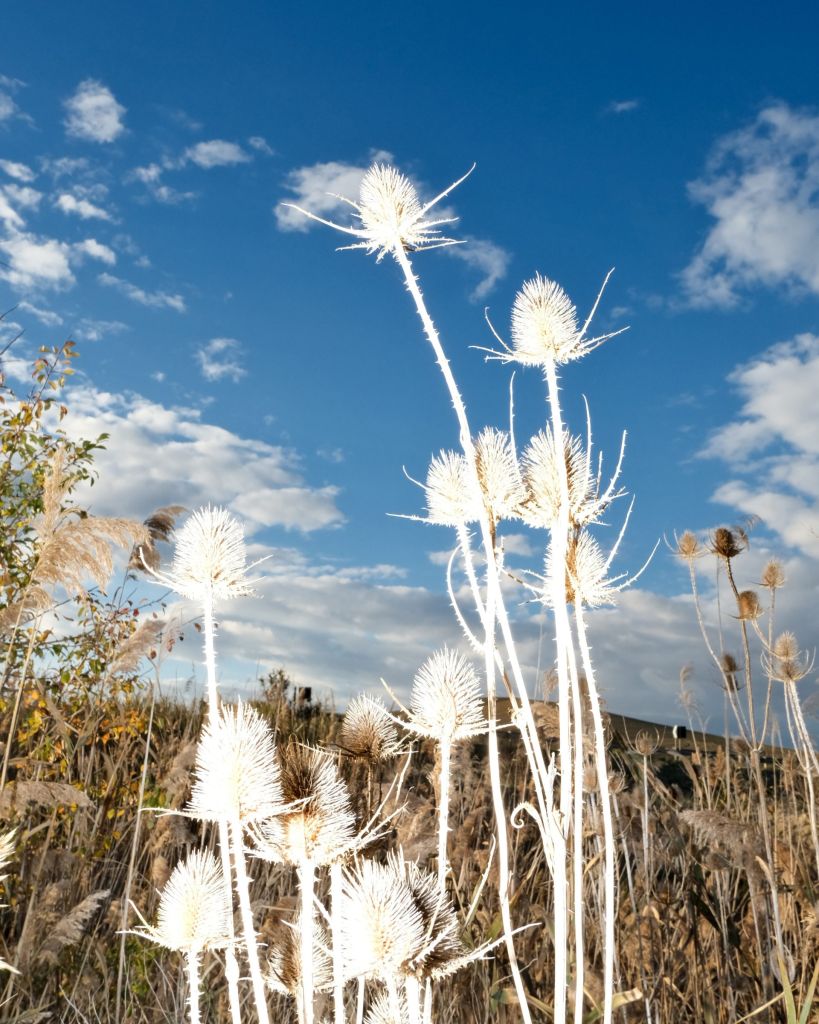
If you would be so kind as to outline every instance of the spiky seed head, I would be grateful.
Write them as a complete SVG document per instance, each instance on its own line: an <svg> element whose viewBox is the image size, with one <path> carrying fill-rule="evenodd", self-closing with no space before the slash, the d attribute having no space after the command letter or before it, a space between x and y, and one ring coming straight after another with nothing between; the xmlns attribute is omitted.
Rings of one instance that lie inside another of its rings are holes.
<svg viewBox="0 0 819 1024"><path fill-rule="evenodd" d="M475 493L472 477L464 455L449 451L443 451L430 462L425 489L428 513L427 518L430 523L447 526L457 527L477 520L480 515L480 496Z"/></svg>
<svg viewBox="0 0 819 1024"><path fill-rule="evenodd" d="M793 632L787 631L779 635L776 639L774 645L774 653L777 658L784 661L798 659L800 652L796 636Z"/></svg>
<svg viewBox="0 0 819 1024"><path fill-rule="evenodd" d="M272 730L252 707L239 701L236 707L223 706L215 719L209 718L204 726L197 750L189 812L202 820L216 821L237 819L245 824L276 815L283 804Z"/></svg>
<svg viewBox="0 0 819 1024"><path fill-rule="evenodd" d="M761 584L771 590L775 590L784 586L786 580L784 570L781 563L775 559L771 559L766 564L763 570L761 578Z"/></svg>
<svg viewBox="0 0 819 1024"><path fill-rule="evenodd" d="M399 1003L397 1016L392 1000L388 992L381 991L373 1000L364 1018L364 1024L411 1024L409 1012L404 993L400 992L398 996Z"/></svg>
<svg viewBox="0 0 819 1024"><path fill-rule="evenodd" d="M738 675L740 671L739 665L735 657L730 652L723 652L719 658L720 666L725 684L725 688L732 692L736 692L739 688L739 684Z"/></svg>
<svg viewBox="0 0 819 1024"><path fill-rule="evenodd" d="M348 706L341 728L341 744L348 753L374 763L392 760L400 751L397 729L387 712L382 701L365 694L361 694L353 699Z"/></svg>
<svg viewBox="0 0 819 1024"><path fill-rule="evenodd" d="M425 937L425 945L407 966L405 973L411 973L422 979L447 973L447 967L465 954L465 949L460 941L458 920L450 899L442 897L436 876L420 867L413 861L407 861L397 854L392 854L390 859L396 873L405 880L421 913Z"/></svg>
<svg viewBox="0 0 819 1024"><path fill-rule="evenodd" d="M607 560L599 544L588 531L583 530L570 539L566 557L565 573L566 585L566 601L571 604L582 603L592 608L614 603L614 595L617 589L612 580L607 579ZM554 571L560 572L560 568L553 566L553 554L551 544L546 555L546 579L550 580ZM552 601L547 587L544 594L548 604Z"/></svg>
<svg viewBox="0 0 819 1024"><path fill-rule="evenodd" d="M392 863L382 864L367 860L359 863L355 870L344 875L340 908L342 947L345 951L347 977L385 978L398 976L424 947L425 934L422 915L411 890Z"/></svg>
<svg viewBox="0 0 819 1024"><path fill-rule="evenodd" d="M703 550L697 537L692 531L685 531L677 542L677 553L679 557L686 561L691 562L701 554Z"/></svg>
<svg viewBox="0 0 819 1024"><path fill-rule="evenodd" d="M367 172L361 182L358 209L362 225L368 243L367 252L378 254L379 259L399 246L414 250L428 242L428 233L423 223L423 208L416 189L410 179L391 166L382 164L374 164Z"/></svg>
<svg viewBox="0 0 819 1024"><path fill-rule="evenodd" d="M726 560L730 560L738 556L748 545L747 536L743 536L742 531L721 527L715 530L712 536L710 545L712 553Z"/></svg>
<svg viewBox="0 0 819 1024"><path fill-rule="evenodd" d="M185 861L176 866L161 894L156 926L136 930L168 949L192 953L227 946L231 940L232 909L220 865L209 851L194 850Z"/></svg>
<svg viewBox="0 0 819 1024"><path fill-rule="evenodd" d="M525 496L520 474L509 434L489 426L480 433L475 443L475 447L477 478L483 495L483 502L495 521L516 516L517 508Z"/></svg>
<svg viewBox="0 0 819 1024"><path fill-rule="evenodd" d="M285 923L277 928L268 957L265 978L267 984L273 991L297 997L301 989L302 975L301 948L302 914L293 924ZM319 920L312 921L313 933L312 968L314 990L319 991L331 988L333 983L332 959L329 953L330 943L327 932Z"/></svg>
<svg viewBox="0 0 819 1024"><path fill-rule="evenodd" d="M290 740L279 752L281 795L286 804L292 806L269 820L260 822L254 832L257 855L265 859L299 865L307 860L325 865L337 860L356 844L355 820L347 788L339 776L333 758L325 752Z"/></svg>
<svg viewBox="0 0 819 1024"><path fill-rule="evenodd" d="M738 608L738 618L745 621L756 621L761 615L763 610L756 592L751 590L746 590L739 593L737 600Z"/></svg>
<svg viewBox="0 0 819 1024"><path fill-rule="evenodd" d="M172 567L168 573L151 572L155 578L186 598L200 601L206 598L225 599L248 595L252 590L247 574L246 553L243 527L225 508L207 506L193 513L178 532Z"/></svg>
<svg viewBox="0 0 819 1024"><path fill-rule="evenodd" d="M410 705L411 715L406 727L417 733L449 743L485 732L480 683L474 669L459 652L445 648L433 654L422 666L414 678Z"/></svg>
<svg viewBox="0 0 819 1024"><path fill-rule="evenodd" d="M560 285L538 274L534 278L524 283L514 301L511 320L511 335L515 358L524 365L544 365L552 362L560 364L583 356L585 350L578 325L576 308Z"/></svg>
<svg viewBox="0 0 819 1024"><path fill-rule="evenodd" d="M561 498L561 469L553 432L549 426L545 431L540 431L531 439L522 456L525 497L519 509L521 517L531 526L549 529L559 518ZM563 456L568 484L570 521L575 525L588 524L596 519L602 508L597 508L594 499L595 481L590 471L589 461L581 438L563 432Z"/></svg>

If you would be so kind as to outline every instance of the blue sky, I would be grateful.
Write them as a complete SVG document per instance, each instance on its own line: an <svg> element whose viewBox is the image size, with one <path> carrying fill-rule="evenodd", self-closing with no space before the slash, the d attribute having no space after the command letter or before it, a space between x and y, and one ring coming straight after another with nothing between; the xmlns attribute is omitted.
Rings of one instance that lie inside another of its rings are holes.
<svg viewBox="0 0 819 1024"><path fill-rule="evenodd" d="M537 270L559 281L585 311L609 267L617 267L596 322L631 329L565 372L562 397L574 431L584 428L582 394L590 401L596 442L613 460L622 429L630 433L623 482L638 497L619 565L638 569L658 537L761 515L744 568L750 586L770 553L784 558L789 578L778 621L813 648L819 527L819 80L813 47L819 16L810 6L686 5L445 5L202 3L85 4L7 10L0 99L0 301L25 333L17 358L72 335L82 352L68 429L82 435L110 431L93 510L142 517L161 504L226 503L245 522L254 553L273 552L269 579L252 605L224 609L224 682L240 687L268 667L285 664L302 682L335 687L340 701L385 676L401 690L432 648L459 638L443 593L441 556L452 544L446 531L386 516L421 511L422 496L401 471L422 479L431 456L458 441L451 409L395 266L334 249L342 240L278 205L289 199L335 215L327 191L355 194L362 171L375 158L394 160L430 197L476 162L478 166L450 199L463 247L420 255L415 263L477 428L507 425L509 372L469 347L490 344L483 307L503 332L517 288ZM679 667L694 664L691 686L707 715L720 712L722 695L702 652L681 569L662 547L637 587L593 622L600 677L612 708L675 720ZM543 385L531 370L516 380L517 433L524 439L544 422ZM535 607L519 609L521 642L532 677L548 660ZM541 568L540 540L511 525L508 546L517 566ZM170 678L190 672L197 648L190 641L165 668Z"/></svg>

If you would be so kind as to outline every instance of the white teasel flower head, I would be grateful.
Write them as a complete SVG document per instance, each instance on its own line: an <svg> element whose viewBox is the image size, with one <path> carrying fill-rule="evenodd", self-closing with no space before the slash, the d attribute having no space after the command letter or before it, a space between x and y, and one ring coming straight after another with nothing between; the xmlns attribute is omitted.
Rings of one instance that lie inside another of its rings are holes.
<svg viewBox="0 0 819 1024"><path fill-rule="evenodd" d="M559 364L578 358L584 354L584 346L577 318L577 310L563 289L555 282L537 274L534 278L524 283L514 301L511 320L511 335L515 359L525 365L543 365L550 361Z"/></svg>
<svg viewBox="0 0 819 1024"><path fill-rule="evenodd" d="M156 925L135 929L136 932L169 949L189 953L198 953L204 950L226 947L231 941L232 910L220 865L209 851L196 850L176 866L161 894Z"/></svg>
<svg viewBox="0 0 819 1024"><path fill-rule="evenodd" d="M339 776L332 756L323 751L290 740L286 746L279 748L279 777L281 796L287 805L275 816L259 822L252 830L256 855L263 859L299 865L307 860L324 865L332 863L358 844L355 819L346 785Z"/></svg>
<svg viewBox="0 0 819 1024"><path fill-rule="evenodd" d="M364 1018L364 1024L412 1024L404 992L398 992L398 1015L397 1017L393 1002L388 992L382 991L372 1001Z"/></svg>
<svg viewBox="0 0 819 1024"><path fill-rule="evenodd" d="M193 600L234 598L252 593L251 582L247 578L246 552L243 527L225 508L206 506L192 514L178 533L172 567L168 573L148 570L155 579L186 598Z"/></svg>
<svg viewBox="0 0 819 1024"><path fill-rule="evenodd" d="M391 854L384 865L369 861L360 862L355 871L346 874L343 881L341 908L341 932L347 961L346 970L348 977L372 977L384 980L391 977L438 977L449 972L446 967L462 957L463 949L457 937L458 923L449 899L442 899L435 876L404 860L402 854Z"/></svg>
<svg viewBox="0 0 819 1024"><path fill-rule="evenodd" d="M532 527L549 528L559 519L561 500L561 467L553 432L550 426L533 436L522 454L523 476L526 497L519 506L519 512L524 521ZM592 473L587 453L580 437L564 432L562 457L565 465L569 496L569 516L571 524L580 525L596 520L598 511L595 504L596 478Z"/></svg>
<svg viewBox="0 0 819 1024"><path fill-rule="evenodd" d="M415 733L446 742L452 742L480 734L486 730L480 684L474 669L459 652L444 647L429 658L418 671L413 682L410 704L410 717L405 726Z"/></svg>
<svg viewBox="0 0 819 1024"><path fill-rule="evenodd" d="M474 476L470 472L466 459L462 454L449 451L441 451L430 463L425 488L428 515L427 522L438 525L457 527L479 520L481 508L481 499L474 486Z"/></svg>
<svg viewBox="0 0 819 1024"><path fill-rule="evenodd" d="M365 174L361 183L358 203L346 197L336 197L353 208L359 224L346 226L321 218L294 204L287 204L314 220L359 239L344 249L363 249L369 254L376 254L379 261L387 254L396 254L400 251L415 251L455 244L455 240L443 237L438 229L443 224L451 223L455 218L427 219L429 211L467 177L471 170L430 201L422 204L415 186L409 178L390 165L375 163Z"/></svg>
<svg viewBox="0 0 819 1024"><path fill-rule="evenodd" d="M296 997L300 994L302 979L301 943L300 938L303 927L301 913L295 923L285 922L277 928L269 953L265 980L271 990ZM330 940L326 930L320 921L313 920L312 967L313 986L318 992L332 988L333 982L332 960L329 952Z"/></svg>
<svg viewBox="0 0 819 1024"><path fill-rule="evenodd" d="M482 491L484 504L496 522L501 519L516 517L518 504L525 499L525 493L510 436L507 432L488 427L479 434L475 444L477 478Z"/></svg>
<svg viewBox="0 0 819 1024"><path fill-rule="evenodd" d="M217 717L206 721L197 749L193 785L188 813L197 818L208 821L238 820L244 824L271 817L280 811L283 803L273 735L269 726L253 708L239 701L236 707L222 706Z"/></svg>
<svg viewBox="0 0 819 1024"><path fill-rule="evenodd" d="M360 694L351 701L345 713L341 728L340 745L347 754L375 763L391 760L400 753L400 746L396 727L380 698L374 698L365 694Z"/></svg>
<svg viewBox="0 0 819 1024"><path fill-rule="evenodd" d="M614 604L614 595L624 587L617 582L624 579L623 575L612 578L606 578L612 555L607 558L595 538L588 531L582 530L570 539L565 566L556 568L553 564L551 545L546 555L545 581L551 580L555 571L563 571L566 591L566 602L573 604L583 604L592 607ZM543 590L544 603L551 604L550 590L547 584Z"/></svg>
<svg viewBox="0 0 819 1024"><path fill-rule="evenodd" d="M799 647L796 636L793 632L787 631L779 635L773 644L772 655L763 656L763 665L767 674L772 678L787 684L795 684L807 675L813 668L814 658L807 653L803 655Z"/></svg>

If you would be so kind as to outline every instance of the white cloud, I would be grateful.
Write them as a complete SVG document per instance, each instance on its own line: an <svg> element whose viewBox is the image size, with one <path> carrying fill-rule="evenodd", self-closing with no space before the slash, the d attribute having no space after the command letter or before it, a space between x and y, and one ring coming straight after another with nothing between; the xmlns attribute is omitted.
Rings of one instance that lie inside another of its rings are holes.
<svg viewBox="0 0 819 1024"><path fill-rule="evenodd" d="M0 189L0 218L7 227L18 229L22 228L24 224L23 218L11 204L8 200L4 190Z"/></svg>
<svg viewBox="0 0 819 1024"><path fill-rule="evenodd" d="M372 162L393 162L392 154L385 151L373 151L367 166L335 161L319 163L290 171L285 180L285 187L291 194L293 203L320 216L330 219L340 216L342 225L350 222L350 207L338 197L354 199L358 197L361 180ZM446 247L443 252L481 273L481 279L469 296L474 302L484 299L506 272L511 258L510 254L497 244L487 240L461 235L464 244ZM291 206L280 203L273 207L277 225L281 231L305 232L317 227L315 223ZM436 208L437 215L444 218L458 219L453 209ZM416 181L415 184L423 198L425 192L423 186Z"/></svg>
<svg viewBox="0 0 819 1024"><path fill-rule="evenodd" d="M106 272L98 275L98 282L104 286L113 288L131 300L147 307L154 308L169 308L181 313L187 312L184 298L178 294L173 294L160 291L149 292L130 282L117 277Z"/></svg>
<svg viewBox="0 0 819 1024"><path fill-rule="evenodd" d="M4 186L2 190L6 196L19 206L25 209L37 209L42 199L42 193L32 187L19 185L11 183Z"/></svg>
<svg viewBox="0 0 819 1024"><path fill-rule="evenodd" d="M612 101L605 107L605 112L617 115L632 112L640 107L641 103L639 99L626 99L628 100Z"/></svg>
<svg viewBox="0 0 819 1024"><path fill-rule="evenodd" d="M819 116L778 103L763 109L753 123L724 137L716 144L703 176L689 185L691 199L704 206L714 221L702 245L680 276L687 301L694 306L732 307L739 302L744 291L755 286L781 286L819 294Z"/></svg>
<svg viewBox="0 0 819 1024"><path fill-rule="evenodd" d="M33 316L42 323L47 326L54 327L63 324L63 318L54 311L38 307L25 300L18 302L18 309L22 312L26 312Z"/></svg>
<svg viewBox="0 0 819 1024"><path fill-rule="evenodd" d="M14 100L6 92L0 91L0 122L10 119L14 116L18 109Z"/></svg>
<svg viewBox="0 0 819 1024"><path fill-rule="evenodd" d="M55 205L64 213L76 215L83 219L101 219L107 221L112 220L111 216L106 210L84 198L77 198L73 195L68 193L61 193L55 201Z"/></svg>
<svg viewBox="0 0 819 1024"><path fill-rule="evenodd" d="M179 190L162 182L162 176L167 167L157 163L152 163L147 165L135 168L129 174L126 180L134 180L144 184L149 192L157 201L171 205L188 201L196 198L197 192Z"/></svg>
<svg viewBox="0 0 819 1024"><path fill-rule="evenodd" d="M183 157L183 161L189 161L204 169L210 169L214 167L227 166L248 162L251 158L238 144L219 139L215 139L198 143L186 149Z"/></svg>
<svg viewBox="0 0 819 1024"><path fill-rule="evenodd" d="M724 461L730 475L713 496L715 500L762 518L769 529L779 535L783 542L815 558L819 558L819 407L815 398L819 392L819 336L803 334L788 342L776 345L734 371L730 379L741 396L742 403L738 418L713 432L700 454Z"/></svg>
<svg viewBox="0 0 819 1024"><path fill-rule="evenodd" d="M72 246L73 251L81 257L85 256L96 259L109 265L114 265L116 262L116 254L111 248L93 238L89 238L77 243Z"/></svg>
<svg viewBox="0 0 819 1024"><path fill-rule="evenodd" d="M29 167L23 163L7 160L0 160L0 167L7 175L16 179L21 182L28 183L34 180L36 173Z"/></svg>
<svg viewBox="0 0 819 1024"><path fill-rule="evenodd" d="M129 329L127 324L117 321L108 321L83 318L72 331L72 335L75 339L96 342L107 336L119 334Z"/></svg>
<svg viewBox="0 0 819 1024"><path fill-rule="evenodd" d="M252 136L247 140L250 147L266 155L273 155L273 150L267 142L265 138L261 136Z"/></svg>
<svg viewBox="0 0 819 1024"><path fill-rule="evenodd" d="M498 281L505 277L511 258L511 254L493 242L466 236L463 245L451 246L443 250L447 254L465 263L480 273L482 278L469 295L473 301L480 301L490 293Z"/></svg>
<svg viewBox="0 0 819 1024"><path fill-rule="evenodd" d="M212 339L197 349L196 356L203 376L209 381L217 381L227 377L237 383L247 372L240 360L241 348L240 344L235 338L219 337Z"/></svg>
<svg viewBox="0 0 819 1024"><path fill-rule="evenodd" d="M292 451L239 435L203 420L200 410L164 406L136 394L112 394L87 386L72 386L67 398L71 414L62 424L72 437L89 438L104 432L111 434L105 450L96 454L95 462L100 472L99 482L84 495L90 509L99 514L127 515L142 519L159 506L179 503L191 508L210 502L229 506L244 519L249 533L272 526L303 532L339 525L344 520L336 504L336 487L311 487L304 478L298 456Z"/></svg>
<svg viewBox="0 0 819 1024"><path fill-rule="evenodd" d="M54 239L42 238L29 233L15 231L0 241L0 250L6 254L7 266L0 266L0 278L19 288L63 289L73 285L75 280L71 271L69 260L71 251L69 246Z"/></svg>
<svg viewBox="0 0 819 1024"><path fill-rule="evenodd" d="M99 81L92 79L87 79L79 84L75 93L63 102L67 112L65 123L67 133L71 136L89 141L101 143L111 143L125 131L122 119L127 110L118 103L110 89Z"/></svg>

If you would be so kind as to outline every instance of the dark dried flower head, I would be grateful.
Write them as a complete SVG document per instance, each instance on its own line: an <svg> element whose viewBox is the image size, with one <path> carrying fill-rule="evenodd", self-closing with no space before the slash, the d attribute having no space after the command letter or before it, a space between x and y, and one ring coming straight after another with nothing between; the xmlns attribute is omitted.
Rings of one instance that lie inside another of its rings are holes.
<svg viewBox="0 0 819 1024"><path fill-rule="evenodd" d="M345 751L356 757L362 758L373 763L392 760L400 751L397 729L381 700L362 694L353 699L348 706L341 728L341 744Z"/></svg>
<svg viewBox="0 0 819 1024"><path fill-rule="evenodd" d="M724 559L729 560L738 556L748 545L747 535L737 529L733 530L725 527L720 527L715 530L712 536L710 545L712 553Z"/></svg>
<svg viewBox="0 0 819 1024"><path fill-rule="evenodd" d="M736 692L739 688L739 684L738 675L740 671L739 665L735 657L728 652L723 652L720 656L719 660L724 679L725 687L732 692Z"/></svg>
<svg viewBox="0 0 819 1024"><path fill-rule="evenodd" d="M149 569L158 570L160 563L160 555L156 545L157 541L170 542L174 533L175 523L179 515L185 511L185 507L180 505L173 505L158 508L142 522L148 533L147 543L135 546L132 550L128 564L129 569L143 570L146 565Z"/></svg>
<svg viewBox="0 0 819 1024"><path fill-rule="evenodd" d="M737 599L739 618L746 621L754 621L758 619L763 611L756 592L751 590L747 590L739 593Z"/></svg>
<svg viewBox="0 0 819 1024"><path fill-rule="evenodd" d="M659 735L655 729L653 735L645 730L640 730L635 738L634 744L637 751L641 756L648 757L652 756L658 749L660 744Z"/></svg>
<svg viewBox="0 0 819 1024"><path fill-rule="evenodd" d="M785 583L785 574L781 563L775 559L771 559L766 564L763 570L761 580L761 585L773 590L783 587Z"/></svg>
<svg viewBox="0 0 819 1024"><path fill-rule="evenodd" d="M302 980L300 935L302 930L301 914L294 924L284 923L277 927L268 958L265 979L271 990L296 997L300 995ZM312 972L314 989L318 992L332 988L333 981L331 956L329 952L330 942L326 930L320 921L314 920L312 924L313 930Z"/></svg>

